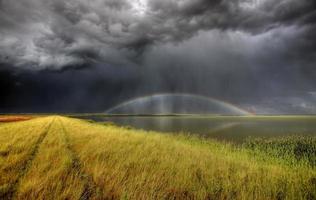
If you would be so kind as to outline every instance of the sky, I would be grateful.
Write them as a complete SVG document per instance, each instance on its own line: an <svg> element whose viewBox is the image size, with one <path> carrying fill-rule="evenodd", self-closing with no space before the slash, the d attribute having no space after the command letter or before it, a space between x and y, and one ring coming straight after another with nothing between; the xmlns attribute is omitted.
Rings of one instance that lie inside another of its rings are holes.
<svg viewBox="0 0 316 200"><path fill-rule="evenodd" d="M225 101L247 110L260 114L316 114L316 1L310 0L134 0L14 0L0 0L0 113L17 112L101 112L130 99L162 93L182 93L209 97Z"/></svg>

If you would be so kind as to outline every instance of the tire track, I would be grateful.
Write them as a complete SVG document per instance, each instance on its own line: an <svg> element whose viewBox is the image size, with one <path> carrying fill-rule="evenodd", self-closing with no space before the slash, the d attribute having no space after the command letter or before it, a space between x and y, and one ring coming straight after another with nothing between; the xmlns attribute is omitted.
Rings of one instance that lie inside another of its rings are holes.
<svg viewBox="0 0 316 200"><path fill-rule="evenodd" d="M9 187L8 191L1 196L0 195L0 199L9 200L14 199L15 196L21 180L23 177L28 171L30 167L38 152L39 148L43 141L46 137L48 133L50 128L54 122L54 120L52 120L48 126L47 126L43 132L39 137L35 143L34 146L30 152L28 156L29 157L25 162L20 170L20 173L19 173L17 178Z"/></svg>
<svg viewBox="0 0 316 200"><path fill-rule="evenodd" d="M60 120L58 121L60 122L64 135L65 143L67 150L68 150L72 160L72 168L78 172L79 177L84 184L84 189L80 197L80 200L88 200L91 198L94 193L95 195L97 191L101 192L102 191L96 184L93 180L92 176L91 175L84 172L81 161L80 160L75 151L71 146L69 136L62 121Z"/></svg>

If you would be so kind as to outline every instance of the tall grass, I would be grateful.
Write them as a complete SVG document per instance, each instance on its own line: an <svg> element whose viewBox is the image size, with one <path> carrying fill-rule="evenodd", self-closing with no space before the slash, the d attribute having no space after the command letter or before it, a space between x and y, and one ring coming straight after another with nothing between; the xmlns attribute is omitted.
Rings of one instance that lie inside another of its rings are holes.
<svg viewBox="0 0 316 200"><path fill-rule="evenodd" d="M252 156L247 150L235 148L228 144L224 144L213 141L207 141L184 136L163 135L158 133L132 130L113 126L101 126L87 123L77 120L71 120L63 118L63 122L66 126L71 138L72 144L83 164L85 170L92 175L95 182L99 188L104 188L104 197L135 199L304 199L314 197L316 191L311 184L315 178L315 171L311 168L296 166L291 167L277 163L272 159L262 160Z"/></svg>
<svg viewBox="0 0 316 200"><path fill-rule="evenodd" d="M18 180L23 174L29 162L36 147L36 144L41 135L44 134L45 128L52 119L43 118L41 119L36 119L31 122L19 122L12 124L5 124L0 127L0 199L9 196L11 196L15 189Z"/></svg>
<svg viewBox="0 0 316 200"><path fill-rule="evenodd" d="M21 181L15 199L79 199L81 194L84 189L84 183L81 181L79 173L75 167L73 159L67 147L65 136L61 128L61 124L55 121L53 126L50 129L46 137L40 146L39 151L29 170L25 175Z"/></svg>
<svg viewBox="0 0 316 200"><path fill-rule="evenodd" d="M10 166L15 169L11 173L14 177L16 173L14 195L5 197L20 199L143 199L306 199L316 199L316 170L312 164L301 164L306 156L303 149L304 159L292 159L289 165L288 160L289 154L280 157L281 152L292 152L292 146L282 145L278 142L250 142L243 147L239 147L211 140L201 139L197 137L180 135L176 136L124 128L111 125L99 125L80 120L61 117L37 118L29 121L6 124L0 127L0 146L1 151L17 147L23 144L23 152L33 152L35 156L21 172L13 160L14 158L2 160L9 155L1 156L0 169L1 185L12 183L6 174L5 167ZM43 131L52 120L53 122L42 141L38 143ZM30 154L25 153L25 156L16 157L17 161L30 159ZM313 153L308 150L307 157L312 159ZM38 144L36 152L32 151L36 142ZM314 144L315 140L308 139L308 143ZM294 143L299 143L299 139L294 142L290 139L288 140ZM5 136L5 131L11 136ZM6 141L10 138L10 143Z"/></svg>
<svg viewBox="0 0 316 200"><path fill-rule="evenodd" d="M275 158L286 163L290 165L307 165L316 168L316 138L311 136L287 136L289 137L273 138L264 139L262 138L258 138L256 139L250 138L243 144L243 148L250 149L252 154L261 154L261 156L267 156Z"/></svg>

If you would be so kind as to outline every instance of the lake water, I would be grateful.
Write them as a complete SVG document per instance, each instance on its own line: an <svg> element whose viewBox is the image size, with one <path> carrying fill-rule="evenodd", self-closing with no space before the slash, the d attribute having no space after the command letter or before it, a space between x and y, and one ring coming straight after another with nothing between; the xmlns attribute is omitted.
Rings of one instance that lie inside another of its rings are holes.
<svg viewBox="0 0 316 200"><path fill-rule="evenodd" d="M104 116L100 115L94 116L90 116L81 116L80 118L93 120L99 122L112 122L118 125L125 126L129 126L138 129L150 130L171 133L178 133L182 132L186 133L203 135L203 136L222 140L226 140L236 142L240 142L249 137L276 137L294 135L309 135L316 136L316 116L284 116L266 117L262 116L256 117L246 117L224 116L158 116L147 116L143 117L139 116Z"/></svg>

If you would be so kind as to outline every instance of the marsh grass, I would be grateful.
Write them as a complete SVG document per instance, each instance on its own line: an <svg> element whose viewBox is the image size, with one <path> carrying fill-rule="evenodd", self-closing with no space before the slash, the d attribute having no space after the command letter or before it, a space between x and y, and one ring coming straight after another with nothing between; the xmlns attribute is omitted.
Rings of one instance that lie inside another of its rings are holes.
<svg viewBox="0 0 316 200"><path fill-rule="evenodd" d="M268 138L266 139L262 138L258 138L254 139L249 137L243 145L243 148L250 149L253 154L261 154L261 157L266 156L273 157L290 165L308 165L314 168L316 167L316 138L311 136L286 136L288 137L274 138Z"/></svg>
<svg viewBox="0 0 316 200"><path fill-rule="evenodd" d="M23 152L29 152L44 128L50 121L54 120L46 136L40 144L37 153L27 169L22 176L16 175L18 184L13 197L17 199L138 199L299 199L316 199L316 172L314 166L302 161L308 158L313 160L313 150L309 150L310 146L305 148L304 144L314 145L315 139L303 139L302 158L294 159L290 151L297 154L301 151L288 150L295 144L300 144L301 137L294 141L288 139L286 143L276 142L253 141L240 147L230 144L208 139L202 139L196 136L162 134L154 132L129 129L109 124L101 125L80 120L57 116L53 117L35 119L25 122L14 123L0 127L0 142L2 151L23 145ZM6 177L5 166L10 166L16 169L10 173L14 175L20 173L16 163L11 160L1 160L0 166L1 184L11 184L10 178L2 179L2 176ZM27 153L15 159L19 160L28 159ZM4 138L11 138L9 143ZM11 136L5 136L7 132ZM22 127L25 131L20 131Z"/></svg>

